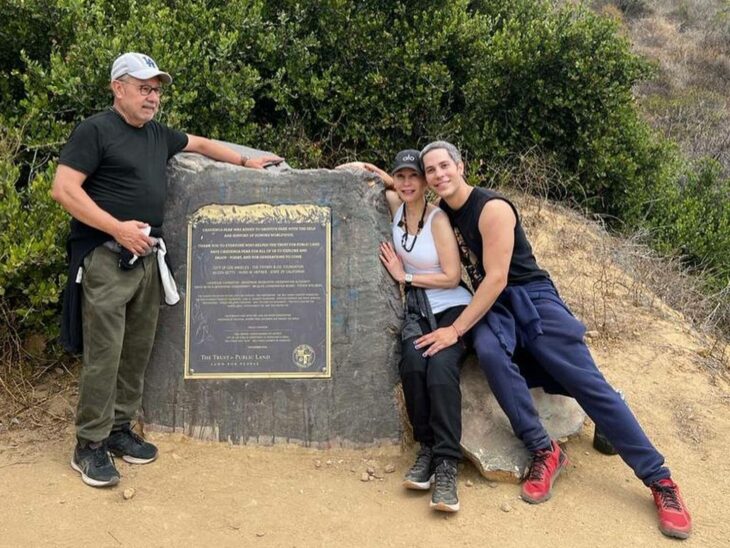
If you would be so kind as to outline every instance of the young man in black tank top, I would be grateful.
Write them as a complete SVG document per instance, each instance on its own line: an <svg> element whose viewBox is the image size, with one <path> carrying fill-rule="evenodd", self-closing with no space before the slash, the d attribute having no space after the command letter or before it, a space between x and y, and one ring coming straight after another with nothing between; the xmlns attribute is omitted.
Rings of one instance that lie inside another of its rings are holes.
<svg viewBox="0 0 730 548"><path fill-rule="evenodd" d="M541 423L527 385L541 385L550 391L574 397L635 473L651 490L659 515L659 529L668 536L687 539L691 530L691 519L660 453L655 449L620 395L611 387L597 368L583 339L585 328L572 314L560 298L547 273L538 267L514 205L495 192L469 186L463 177L464 167L459 151L450 143L439 141L426 146L420 154L428 184L441 198L440 206L450 218L462 251L462 257L476 290L472 301L451 326L438 329L418 339L415 344L428 356L455 343L455 333L470 330L480 365L498 402L508 417L514 431L534 457L520 496L527 502L540 503L550 499L552 484L569 460L557 443L550 439Z"/></svg>

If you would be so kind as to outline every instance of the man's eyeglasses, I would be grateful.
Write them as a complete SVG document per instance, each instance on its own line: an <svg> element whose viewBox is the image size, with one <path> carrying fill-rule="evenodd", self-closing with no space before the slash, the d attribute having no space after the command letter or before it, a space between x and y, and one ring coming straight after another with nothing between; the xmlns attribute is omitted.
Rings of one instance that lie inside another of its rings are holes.
<svg viewBox="0 0 730 548"><path fill-rule="evenodd" d="M137 87L139 91L142 96L149 96L154 91L158 96L162 96L164 93L164 88L160 86L140 85L136 84L122 80L116 80L124 84L131 85Z"/></svg>

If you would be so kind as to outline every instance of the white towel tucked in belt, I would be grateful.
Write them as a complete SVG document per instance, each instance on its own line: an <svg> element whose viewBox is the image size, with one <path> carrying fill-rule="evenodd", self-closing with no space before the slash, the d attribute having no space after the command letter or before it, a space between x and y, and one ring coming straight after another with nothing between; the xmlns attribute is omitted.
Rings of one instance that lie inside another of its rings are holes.
<svg viewBox="0 0 730 548"><path fill-rule="evenodd" d="M181 300L177 288L176 283L171 273L165 260L166 248L163 238L159 238L157 242L158 247L157 254L157 258L159 273L164 292L165 302L169 305L175 305Z"/></svg>

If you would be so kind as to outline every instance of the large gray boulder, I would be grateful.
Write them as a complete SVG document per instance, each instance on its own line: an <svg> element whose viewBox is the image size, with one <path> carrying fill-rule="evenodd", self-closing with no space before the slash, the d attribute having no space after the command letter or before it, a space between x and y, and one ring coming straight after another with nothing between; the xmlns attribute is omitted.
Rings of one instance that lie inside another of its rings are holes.
<svg viewBox="0 0 730 548"><path fill-rule="evenodd" d="M286 165L270 170L254 170L211 161L196 154L180 154L170 161L168 199L165 216L165 237L183 302L162 309L153 356L147 372L143 406L147 427L181 432L194 437L237 443L291 443L323 447L335 445L353 446L400 442L402 428L394 394L397 378L397 347L401 308L399 291L378 260L378 242L389 238L389 215L383 196L383 187L363 172L324 170L290 170ZM187 221L199 208L212 204L312 204L331 208L331 379L238 379L230 380L184 379ZM241 153L251 156L262 152L240 147Z"/></svg>
<svg viewBox="0 0 730 548"><path fill-rule="evenodd" d="M475 357L471 355L467 360L462 371L461 381L462 399L462 434L461 445L466 457L473 462L483 476L493 480L518 482L530 464L530 456L522 444L515 436L507 418L494 397ZM543 423L553 439L564 439L579 432L585 419L585 413L573 398L557 395L551 395L538 388L530 390Z"/></svg>

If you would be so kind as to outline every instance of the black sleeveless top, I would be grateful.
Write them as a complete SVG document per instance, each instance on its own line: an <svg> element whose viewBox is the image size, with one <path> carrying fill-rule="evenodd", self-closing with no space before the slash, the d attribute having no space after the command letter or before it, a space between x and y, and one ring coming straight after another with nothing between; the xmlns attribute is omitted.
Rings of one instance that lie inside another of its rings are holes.
<svg viewBox="0 0 730 548"><path fill-rule="evenodd" d="M467 200L461 208L454 210L442 199L439 206L447 215L453 227L459 245L462 261L475 289L484 277L485 273L482 261L483 242L479 229L479 218L484 207L490 200L497 199L503 200L511 206L516 218L516 224L514 230L514 246L508 273L508 284L517 285L541 279L550 279L547 271L540 269L533 254L531 246L525 234L516 208L509 200L494 191L478 187L474 187Z"/></svg>

